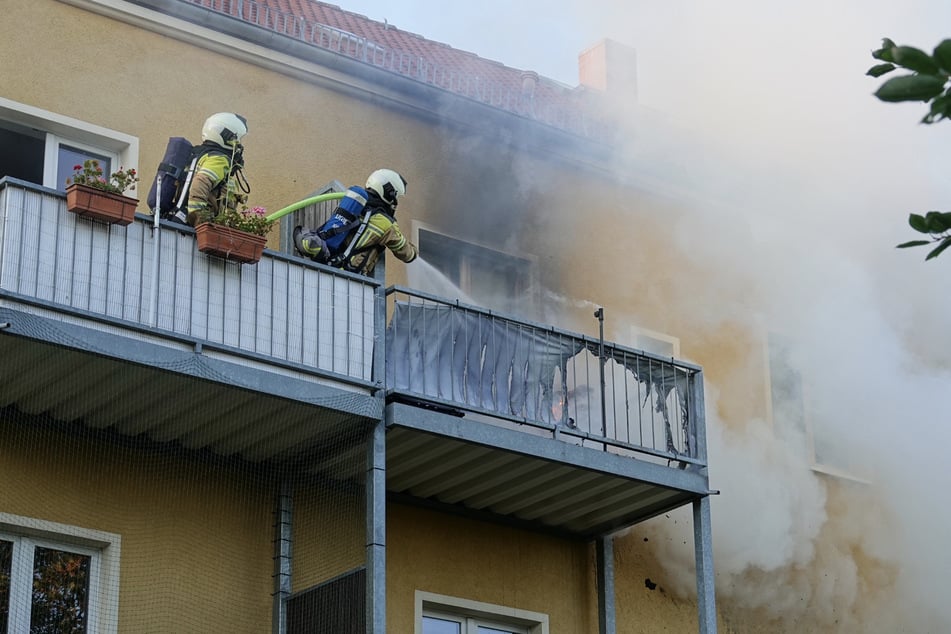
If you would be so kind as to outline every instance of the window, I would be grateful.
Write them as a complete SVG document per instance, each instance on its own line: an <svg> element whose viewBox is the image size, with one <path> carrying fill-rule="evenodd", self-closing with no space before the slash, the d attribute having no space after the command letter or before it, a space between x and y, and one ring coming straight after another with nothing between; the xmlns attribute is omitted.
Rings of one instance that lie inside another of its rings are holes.
<svg viewBox="0 0 951 634"><path fill-rule="evenodd" d="M532 260L508 254L435 232L418 223L413 223L417 232L416 239L421 259L434 268L456 287L475 302L495 310L532 317L535 308L534 287L533 281L535 268ZM447 293L425 288L418 289L442 295Z"/></svg>
<svg viewBox="0 0 951 634"><path fill-rule="evenodd" d="M135 137L5 99L0 98L0 178L8 176L54 189L65 190L66 179L73 174L73 166L91 158L98 159L103 165L104 172L109 175L121 167L127 169L137 167L138 153L138 141Z"/></svg>
<svg viewBox="0 0 951 634"><path fill-rule="evenodd" d="M55 177L58 190L61 182L64 188L66 181L74 172L74 166L83 164L87 159L95 159L99 161L105 175L111 175L117 168L112 167L119 162L113 156L99 154L92 150L76 147L71 147L62 143L58 143L56 153L57 159Z"/></svg>
<svg viewBox="0 0 951 634"><path fill-rule="evenodd" d="M794 358L791 344L787 338L771 333L768 343L769 391L773 422L779 434L800 443L803 451L811 454L811 448L804 445L809 439L807 421L806 400L800 363Z"/></svg>
<svg viewBox="0 0 951 634"><path fill-rule="evenodd" d="M649 330L636 326L632 326L631 331L631 337L633 341L633 347L637 349L664 357L675 358L679 357L680 351L680 342L679 338L669 335Z"/></svg>
<svg viewBox="0 0 951 634"><path fill-rule="evenodd" d="M467 617L458 617L450 615L439 615L435 614L424 614L422 624L422 634L527 634L528 630L524 628L492 623L479 619Z"/></svg>
<svg viewBox="0 0 951 634"><path fill-rule="evenodd" d="M768 339L769 400L772 420L777 434L795 446L811 462L815 470L855 479L861 468L855 462L851 447L825 427L822 417L817 414L810 396L811 385L803 369L808 367L808 363L793 340L780 334L770 333Z"/></svg>
<svg viewBox="0 0 951 634"><path fill-rule="evenodd" d="M0 632L41 634L56 633L78 634L117 631L117 605L119 536L112 534L0 513Z"/></svg>
<svg viewBox="0 0 951 634"><path fill-rule="evenodd" d="M548 616L544 614L418 591L416 591L416 634L548 634Z"/></svg>
<svg viewBox="0 0 951 634"><path fill-rule="evenodd" d="M0 177L9 176L33 183L43 184L43 169L45 150L45 134L8 121L0 121L0 168Z"/></svg>

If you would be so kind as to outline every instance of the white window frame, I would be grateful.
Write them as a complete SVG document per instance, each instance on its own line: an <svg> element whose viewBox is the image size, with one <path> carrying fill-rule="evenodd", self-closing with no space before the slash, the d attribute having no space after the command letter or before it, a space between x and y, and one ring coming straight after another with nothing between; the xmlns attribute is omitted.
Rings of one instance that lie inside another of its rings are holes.
<svg viewBox="0 0 951 634"><path fill-rule="evenodd" d="M42 186L61 191L65 189L65 183L58 182L56 171L58 159L59 146L65 145L109 157L115 171L121 168L138 170L139 144L138 138L121 132L0 97L0 120L4 120L45 132L45 145Z"/></svg>
<svg viewBox="0 0 951 634"><path fill-rule="evenodd" d="M633 324L630 329L630 336L633 343L632 347L639 350L645 350L640 341L645 337L661 342L669 344L671 347L672 353L671 357L677 359L680 355L680 338L657 331L647 329ZM655 351L651 350L646 350L654 354L660 354ZM666 357L667 355L659 355Z"/></svg>
<svg viewBox="0 0 951 634"><path fill-rule="evenodd" d="M848 464L839 466L818 462L815 444L816 440L816 432L812 409L810 392L811 388L809 378L798 364L793 363L791 369L798 374L801 391L803 422L806 445L804 449L812 471L864 484L871 484L870 480L857 474L855 462L850 455L842 456ZM795 347L795 339L779 331L772 331L765 334L763 350L763 360L766 377L765 385L766 395L767 418L776 434L779 425L774 412L773 393L773 379L771 365L771 340L785 339L790 346Z"/></svg>
<svg viewBox="0 0 951 634"><path fill-rule="evenodd" d="M5 513L0 513L0 540L10 541L14 543L11 571L10 616L9 626L11 634L29 630L29 625L31 598L28 584L12 582L19 576L29 578L32 574L32 553L35 546L64 550L90 556L90 581L87 617L87 631L91 633L118 634L118 605L121 541L120 535L107 532ZM25 626L16 624L18 618L26 618ZM28 606L24 617L18 606Z"/></svg>
<svg viewBox="0 0 951 634"><path fill-rule="evenodd" d="M416 590L415 595L415 634L422 634L423 615L455 621L463 625L463 634L474 633L479 625L490 627L509 627L522 630L527 634L549 634L549 618L547 614L481 602Z"/></svg>

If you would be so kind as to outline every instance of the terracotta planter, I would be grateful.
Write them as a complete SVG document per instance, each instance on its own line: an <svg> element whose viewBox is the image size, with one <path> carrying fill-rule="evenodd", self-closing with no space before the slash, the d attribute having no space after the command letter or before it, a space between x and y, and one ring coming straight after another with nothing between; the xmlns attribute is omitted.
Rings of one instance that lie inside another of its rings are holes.
<svg viewBox="0 0 951 634"><path fill-rule="evenodd" d="M204 253L224 258L233 261L247 263L255 263L259 261L266 243L266 237L260 236L230 228L222 225L210 223L202 223L195 228L198 250Z"/></svg>
<svg viewBox="0 0 951 634"><path fill-rule="evenodd" d="M110 224L129 225L133 220L138 200L121 195L78 184L73 184L68 186L66 190L68 211L75 213L81 216Z"/></svg>

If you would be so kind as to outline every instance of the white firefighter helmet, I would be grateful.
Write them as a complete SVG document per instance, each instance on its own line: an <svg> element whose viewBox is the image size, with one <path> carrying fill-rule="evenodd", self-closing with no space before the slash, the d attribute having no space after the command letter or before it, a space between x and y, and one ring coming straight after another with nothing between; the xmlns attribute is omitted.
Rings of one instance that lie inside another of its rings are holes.
<svg viewBox="0 0 951 634"><path fill-rule="evenodd" d="M396 171L389 169L378 169L369 176L366 183L366 188L374 190L382 198L395 208L398 203L398 198L405 195L406 180Z"/></svg>
<svg viewBox="0 0 951 634"><path fill-rule="evenodd" d="M210 116L204 123L202 130L202 140L212 142L224 148L231 148L240 143L241 139L248 133L247 120L242 116L234 113L222 112Z"/></svg>

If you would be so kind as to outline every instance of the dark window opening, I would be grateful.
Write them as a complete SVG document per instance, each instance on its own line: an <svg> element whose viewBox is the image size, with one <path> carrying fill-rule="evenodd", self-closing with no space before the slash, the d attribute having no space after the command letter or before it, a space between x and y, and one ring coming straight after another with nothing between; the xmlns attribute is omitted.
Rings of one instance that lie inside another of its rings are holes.
<svg viewBox="0 0 951 634"><path fill-rule="evenodd" d="M25 127L6 122L0 121L0 178L7 176L42 185L45 147L45 134Z"/></svg>
<svg viewBox="0 0 951 634"><path fill-rule="evenodd" d="M420 228L418 237L420 253L422 257L467 295L498 310L532 316L534 305L532 293L532 279L533 263L528 260Z"/></svg>

